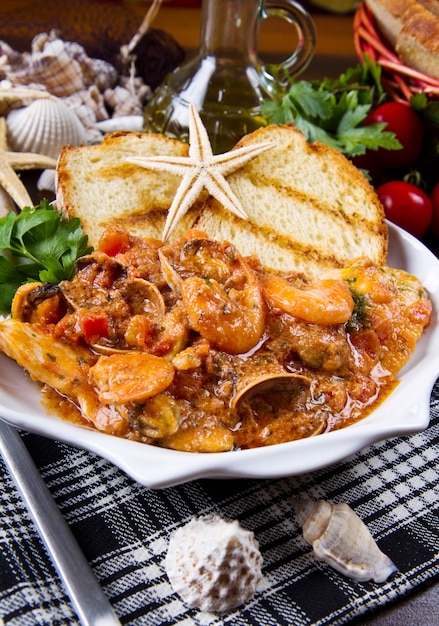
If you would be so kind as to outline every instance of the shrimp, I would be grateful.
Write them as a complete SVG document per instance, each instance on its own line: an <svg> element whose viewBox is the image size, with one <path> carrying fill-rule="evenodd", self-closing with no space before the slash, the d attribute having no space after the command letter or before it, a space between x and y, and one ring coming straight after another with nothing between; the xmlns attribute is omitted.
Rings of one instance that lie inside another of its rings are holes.
<svg viewBox="0 0 439 626"><path fill-rule="evenodd" d="M214 280L206 280L196 276L186 279L182 286L182 295L185 308L193 328L214 347L230 354L243 354L255 347L261 338L265 328L265 318L264 303L261 289L256 277L250 275L247 285L242 290L232 289L227 292L221 284Z"/></svg>
<svg viewBox="0 0 439 626"><path fill-rule="evenodd" d="M134 353L114 354L110 356L100 356L96 364L89 369L89 380L97 391L100 402L104 404L135 402L145 401L165 390L172 382L174 375L174 368L166 359L146 353Z"/></svg>
<svg viewBox="0 0 439 626"><path fill-rule="evenodd" d="M191 328L196 331L216 349L232 354L244 354L256 346L264 333L266 307L260 283L255 273L231 243L211 240L196 231L194 237L182 239L161 249L160 258L164 274L168 284L180 294Z"/></svg>
<svg viewBox="0 0 439 626"><path fill-rule="evenodd" d="M151 438L156 439L173 434L178 428L178 410L174 400L163 393L170 385L174 378L174 368L166 359L146 353L138 353L134 352L107 356L101 356L95 365L90 368L88 378L96 390L100 402L104 405L114 405L127 420L134 431Z"/></svg>
<svg viewBox="0 0 439 626"><path fill-rule="evenodd" d="M354 310L354 301L348 286L343 280L335 278L322 278L303 288L298 287L279 275L267 273L262 276L263 293L269 305L307 322L322 325L343 324L349 320Z"/></svg>

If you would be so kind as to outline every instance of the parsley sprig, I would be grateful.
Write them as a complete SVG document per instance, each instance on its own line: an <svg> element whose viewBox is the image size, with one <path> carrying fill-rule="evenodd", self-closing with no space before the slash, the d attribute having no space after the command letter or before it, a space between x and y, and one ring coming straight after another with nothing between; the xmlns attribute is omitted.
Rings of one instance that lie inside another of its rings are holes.
<svg viewBox="0 0 439 626"><path fill-rule="evenodd" d="M309 142L319 141L339 150L349 157L365 154L366 149L377 149L381 147L388 149L401 149L401 145L393 133L385 130L385 124L362 125L370 110L384 101L387 97L381 83L381 67L366 57L364 63L348 69L336 79L327 78L321 81L294 81L287 92L278 100L266 100L262 106L262 114L269 123L280 124L292 122L302 131Z"/></svg>
<svg viewBox="0 0 439 626"><path fill-rule="evenodd" d="M14 294L20 285L33 280L56 283L73 278L75 271L76 259L93 250L88 244L88 237L84 234L78 218L66 219L44 199L37 207L26 207L18 214L11 212L0 219L0 312L9 313Z"/></svg>

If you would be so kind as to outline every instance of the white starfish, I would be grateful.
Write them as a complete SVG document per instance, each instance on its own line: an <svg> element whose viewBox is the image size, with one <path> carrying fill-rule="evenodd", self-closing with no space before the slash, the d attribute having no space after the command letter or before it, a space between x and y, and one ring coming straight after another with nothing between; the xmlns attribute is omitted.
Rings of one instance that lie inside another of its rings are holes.
<svg viewBox="0 0 439 626"><path fill-rule="evenodd" d="M10 109L16 106L23 106L36 99L51 97L48 92L16 87L0 87L0 185L20 209L27 205L32 207L33 203L25 186L16 172L21 170L55 168L57 161L47 156L31 153L12 152L7 145L7 129L5 116Z"/></svg>
<svg viewBox="0 0 439 626"><path fill-rule="evenodd" d="M263 143L242 147L220 155L213 154L208 134L193 104L189 107L190 118L189 123L189 157L170 156L156 157L131 157L128 161L148 169L159 171L165 171L183 177L168 213L163 233L163 241L167 239L178 222L187 212L199 196L204 188L220 202L224 207L243 219L248 218L239 200L224 177L235 171L266 150L272 147L273 143Z"/></svg>
<svg viewBox="0 0 439 626"><path fill-rule="evenodd" d="M25 187L16 171L35 169L44 169L49 168L54 169L56 165L56 160L44 155L28 153L15 152L8 150L6 136L7 135L6 122L4 117L0 117L0 185L21 209L25 206L33 206L33 203Z"/></svg>

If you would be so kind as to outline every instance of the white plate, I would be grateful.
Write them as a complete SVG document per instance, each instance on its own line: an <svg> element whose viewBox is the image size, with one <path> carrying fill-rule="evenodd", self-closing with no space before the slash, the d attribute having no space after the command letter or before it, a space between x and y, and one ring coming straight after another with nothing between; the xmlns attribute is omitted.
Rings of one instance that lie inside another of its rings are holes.
<svg viewBox="0 0 439 626"><path fill-rule="evenodd" d="M392 267L405 269L419 278L427 289L433 302L432 322L419 342L410 361L400 373L400 383L390 397L365 419L349 427L312 438L256 449L218 453L192 453L173 451L113 437L63 421L55 416L47 414L41 403L39 390L16 364L4 355L0 355L0 415L6 421L21 429L65 442L76 447L91 451L111 461L138 482L152 488L161 488L204 477L227 478L275 478L313 471L339 461L377 441L421 431L428 426L431 389L439 374L439 261L420 241L389 223L390 239L388 264Z"/></svg>

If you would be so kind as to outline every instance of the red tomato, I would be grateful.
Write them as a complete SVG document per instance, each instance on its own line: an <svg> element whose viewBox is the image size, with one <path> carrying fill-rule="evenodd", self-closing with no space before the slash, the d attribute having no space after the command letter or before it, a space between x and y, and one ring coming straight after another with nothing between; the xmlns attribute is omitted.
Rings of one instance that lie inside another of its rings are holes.
<svg viewBox="0 0 439 626"><path fill-rule="evenodd" d="M104 232L99 242L99 250L105 253L109 256L113 257L120 253L125 251L128 246L129 239L129 235L125 232L121 232L117 230L109 230Z"/></svg>
<svg viewBox="0 0 439 626"><path fill-rule="evenodd" d="M377 192L379 198L384 208L386 216L389 220L419 238L425 234L431 222L433 210L431 201L428 195L418 187L404 181L389 181L378 187Z"/></svg>
<svg viewBox="0 0 439 626"><path fill-rule="evenodd" d="M433 211L432 222L431 220L430 228L432 232L435 236L439 238L439 181L433 188L430 194L430 198L432 203Z"/></svg>
<svg viewBox="0 0 439 626"><path fill-rule="evenodd" d="M367 117L364 124L383 123L387 124L385 130L394 132L396 137L404 148L397 150L388 150L381 148L375 152L376 158L378 162L388 167L394 168L405 167L412 165L416 162L420 154L423 140L424 128L421 120L417 114L410 106L395 102L387 102L373 110Z"/></svg>
<svg viewBox="0 0 439 626"><path fill-rule="evenodd" d="M90 344L97 341L100 337L108 337L109 333L109 328L107 319L104 317L87 317L82 320L82 328L84 336L85 341Z"/></svg>

